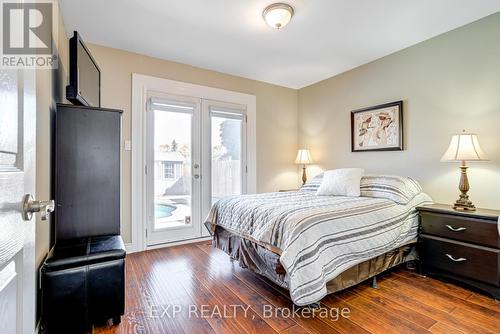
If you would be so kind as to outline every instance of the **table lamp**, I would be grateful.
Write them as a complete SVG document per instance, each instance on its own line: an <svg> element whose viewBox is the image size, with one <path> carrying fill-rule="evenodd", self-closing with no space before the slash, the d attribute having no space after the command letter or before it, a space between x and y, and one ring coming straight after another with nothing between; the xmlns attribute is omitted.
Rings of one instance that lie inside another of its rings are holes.
<svg viewBox="0 0 500 334"><path fill-rule="evenodd" d="M475 207L469 199L467 192L469 191L470 187L467 175L467 168L466 161L488 161L485 154L480 147L478 140L477 135L472 133L467 133L464 129L461 134L454 135L451 140L449 147L441 159L441 161L448 162L461 162L461 175L459 189L461 192L459 199L455 203L453 207L455 210L466 211L476 211Z"/></svg>
<svg viewBox="0 0 500 334"><path fill-rule="evenodd" d="M295 160L295 164L302 164L303 166L303 172L302 176L303 186L306 182L307 180L306 169L306 164L310 164L314 161L312 161L310 153L308 149L299 149L298 152L297 156Z"/></svg>

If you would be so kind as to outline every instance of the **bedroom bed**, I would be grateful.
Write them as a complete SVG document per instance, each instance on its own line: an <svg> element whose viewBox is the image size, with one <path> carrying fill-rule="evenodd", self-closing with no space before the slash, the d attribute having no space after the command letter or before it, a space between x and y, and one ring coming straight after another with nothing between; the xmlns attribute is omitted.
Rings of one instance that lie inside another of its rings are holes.
<svg viewBox="0 0 500 334"><path fill-rule="evenodd" d="M406 177L373 175L361 178L361 197L319 196L316 192L322 180L321 174L295 192L286 192L231 196L221 199L212 207L205 224L212 234L214 246L226 252L242 266L266 277L280 286L289 290L292 301L299 306L312 304L320 301L326 295L350 287L397 265L417 258L415 246L418 232L418 215L415 207L432 202L415 180Z"/></svg>

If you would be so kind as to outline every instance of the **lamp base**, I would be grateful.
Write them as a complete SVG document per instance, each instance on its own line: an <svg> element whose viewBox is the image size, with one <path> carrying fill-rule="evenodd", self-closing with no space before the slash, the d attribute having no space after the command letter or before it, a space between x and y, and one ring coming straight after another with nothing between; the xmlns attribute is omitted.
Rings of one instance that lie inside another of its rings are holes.
<svg viewBox="0 0 500 334"><path fill-rule="evenodd" d="M460 211L464 211L471 212L476 211L476 208L468 198L468 196L462 197L462 194L460 197L455 203L453 207L455 210Z"/></svg>
<svg viewBox="0 0 500 334"><path fill-rule="evenodd" d="M460 166L461 172L461 176L460 180L459 189L461 193L458 200L454 204L453 208L458 211L466 211L471 212L476 211L476 207L471 202L467 193L470 188L468 179L467 174L467 167L464 160Z"/></svg>
<svg viewBox="0 0 500 334"><path fill-rule="evenodd" d="M302 185L306 185L305 184L307 180L306 170L306 166L304 164L303 168L302 181L303 182Z"/></svg>

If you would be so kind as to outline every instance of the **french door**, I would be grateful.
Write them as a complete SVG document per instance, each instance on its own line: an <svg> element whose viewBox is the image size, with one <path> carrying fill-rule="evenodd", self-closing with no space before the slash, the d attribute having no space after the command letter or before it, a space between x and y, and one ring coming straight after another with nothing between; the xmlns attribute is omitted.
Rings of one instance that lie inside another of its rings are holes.
<svg viewBox="0 0 500 334"><path fill-rule="evenodd" d="M203 225L203 221L214 202L224 196L244 193L246 189L246 113L245 106L193 97L155 93L149 96L147 112L147 198L146 202L148 219L146 233L147 246L200 238L209 234Z"/></svg>

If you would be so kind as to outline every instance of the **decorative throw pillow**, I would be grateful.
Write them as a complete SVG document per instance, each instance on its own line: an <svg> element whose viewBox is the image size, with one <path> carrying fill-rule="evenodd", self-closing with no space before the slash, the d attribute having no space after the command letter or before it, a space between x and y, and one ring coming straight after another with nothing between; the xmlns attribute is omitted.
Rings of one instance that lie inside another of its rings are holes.
<svg viewBox="0 0 500 334"><path fill-rule="evenodd" d="M325 171L322 182L315 195L323 195L356 197L360 197L360 182L365 170L358 168L346 168L344 169L340 169Z"/></svg>
<svg viewBox="0 0 500 334"><path fill-rule="evenodd" d="M366 197L386 198L400 204L408 204L412 199L423 191L418 182L411 178L402 176L388 175L364 175L361 180L361 196Z"/></svg>
<svg viewBox="0 0 500 334"><path fill-rule="evenodd" d="M304 191L316 192L321 184L321 181L322 183L324 173L320 173L310 180L309 180L298 190L301 191L301 192Z"/></svg>

